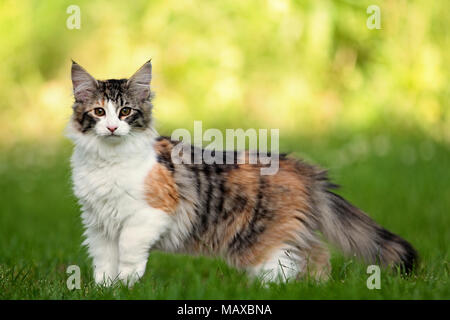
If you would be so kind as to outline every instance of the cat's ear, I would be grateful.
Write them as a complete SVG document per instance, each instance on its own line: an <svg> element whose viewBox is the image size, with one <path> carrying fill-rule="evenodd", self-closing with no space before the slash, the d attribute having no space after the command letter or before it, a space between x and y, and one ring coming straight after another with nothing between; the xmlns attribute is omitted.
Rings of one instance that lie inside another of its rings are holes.
<svg viewBox="0 0 450 320"><path fill-rule="evenodd" d="M128 80L127 85L129 90L131 94L139 100L147 100L150 96L150 84L152 76L152 67L151 60L149 60Z"/></svg>
<svg viewBox="0 0 450 320"><path fill-rule="evenodd" d="M92 97L97 88L98 84L97 80L91 76L88 72L74 61L72 61L71 76L73 87L73 91L76 101L84 102L88 100L88 99Z"/></svg>

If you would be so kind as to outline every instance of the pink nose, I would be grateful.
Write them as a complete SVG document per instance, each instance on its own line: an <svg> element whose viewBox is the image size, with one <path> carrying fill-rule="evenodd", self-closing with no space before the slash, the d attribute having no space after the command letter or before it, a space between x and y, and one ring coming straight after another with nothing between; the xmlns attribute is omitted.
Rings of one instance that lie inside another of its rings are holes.
<svg viewBox="0 0 450 320"><path fill-rule="evenodd" d="M113 132L119 127L115 126L108 126L107 128L111 133L115 133Z"/></svg>

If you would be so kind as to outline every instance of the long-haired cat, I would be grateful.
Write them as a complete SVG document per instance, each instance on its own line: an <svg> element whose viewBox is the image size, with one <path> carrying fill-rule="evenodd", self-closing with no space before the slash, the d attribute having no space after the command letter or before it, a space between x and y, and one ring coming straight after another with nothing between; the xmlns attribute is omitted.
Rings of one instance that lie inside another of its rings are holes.
<svg viewBox="0 0 450 320"><path fill-rule="evenodd" d="M273 175L260 175L261 164L189 164L172 161L172 150L179 142L157 135L152 125L151 61L144 64L130 79L98 81L76 63L72 64L72 81L75 100L72 117L68 127L68 134L75 144L72 160L74 191L82 207L82 218L88 251L93 260L95 282L108 285L118 278L130 286L144 275L150 250L220 256L231 265L262 277L266 281L294 279L305 275L320 279L327 278L330 272L329 253L319 234L348 254L356 255L367 262L401 267L405 272L410 272L416 260L416 252L408 242L380 226L360 210L332 191L335 186L328 180L326 172L304 162L280 155L278 172Z"/></svg>

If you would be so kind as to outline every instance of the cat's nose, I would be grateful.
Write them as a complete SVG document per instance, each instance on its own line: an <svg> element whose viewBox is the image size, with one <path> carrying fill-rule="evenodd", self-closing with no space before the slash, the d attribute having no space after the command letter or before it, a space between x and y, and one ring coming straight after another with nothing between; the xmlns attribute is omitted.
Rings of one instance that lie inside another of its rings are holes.
<svg viewBox="0 0 450 320"><path fill-rule="evenodd" d="M107 126L107 128L111 133L115 133L113 132L119 127L115 126Z"/></svg>

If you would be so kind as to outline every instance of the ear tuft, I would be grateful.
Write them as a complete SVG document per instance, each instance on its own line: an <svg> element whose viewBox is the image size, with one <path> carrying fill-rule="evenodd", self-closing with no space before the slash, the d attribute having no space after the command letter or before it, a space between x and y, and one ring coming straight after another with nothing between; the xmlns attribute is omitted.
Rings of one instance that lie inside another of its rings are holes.
<svg viewBox="0 0 450 320"><path fill-rule="evenodd" d="M71 76L72 80L74 97L76 101L82 102L86 102L90 98L91 98L97 88L98 84L97 80L96 80L84 69L78 64L72 60Z"/></svg>
<svg viewBox="0 0 450 320"><path fill-rule="evenodd" d="M127 85L132 95L133 95L140 101L147 100L150 96L150 84L152 76L152 67L151 60L149 60L127 81Z"/></svg>

